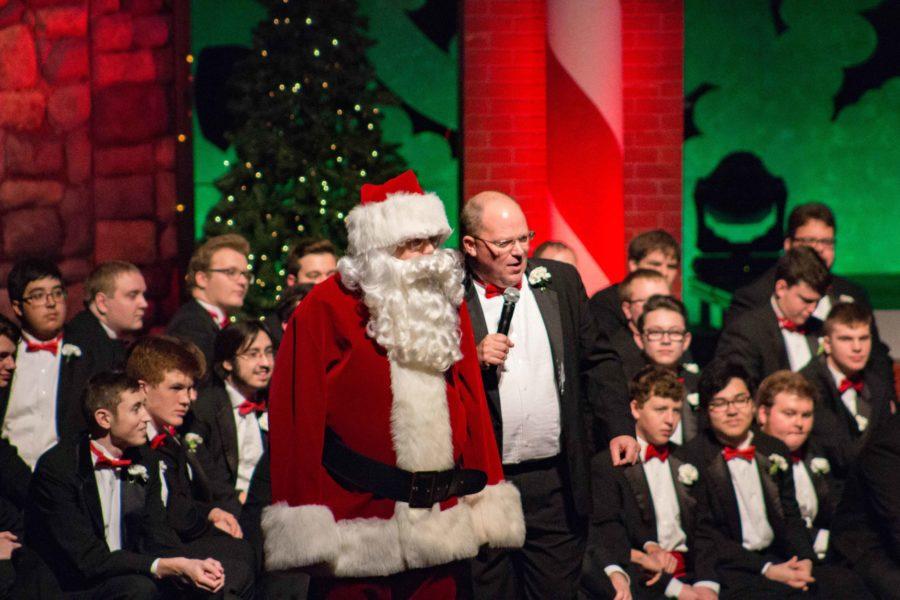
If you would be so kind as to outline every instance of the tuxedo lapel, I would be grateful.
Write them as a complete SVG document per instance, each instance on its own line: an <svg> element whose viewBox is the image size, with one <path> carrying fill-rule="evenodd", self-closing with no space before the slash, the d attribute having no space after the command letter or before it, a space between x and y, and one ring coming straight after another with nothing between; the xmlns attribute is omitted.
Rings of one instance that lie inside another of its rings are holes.
<svg viewBox="0 0 900 600"><path fill-rule="evenodd" d="M137 529L142 518L146 501L146 482L139 479L129 477L126 470L123 474L121 483L121 512L123 524L122 539L123 548L129 548L134 549L138 548L138 540L134 539L134 534L138 533ZM133 464L139 464L139 457L135 454Z"/></svg>
<svg viewBox="0 0 900 600"><path fill-rule="evenodd" d="M202 501L207 502L211 500L211 490L208 477L193 452L189 451L186 446L182 444L180 452L183 454L187 464L190 468L190 479L192 488L198 492Z"/></svg>
<svg viewBox="0 0 900 600"><path fill-rule="evenodd" d="M655 514L648 482L641 461L623 468L623 474L630 488L640 510L642 520L653 533L655 537L656 527Z"/></svg>
<svg viewBox="0 0 900 600"><path fill-rule="evenodd" d="M722 456L718 455L708 464L708 475L715 494L725 514L725 520L730 526L733 539L742 539L742 530L740 514L736 495L727 464Z"/></svg>
<svg viewBox="0 0 900 600"><path fill-rule="evenodd" d="M231 405L227 390L218 387L221 391L217 393L217 408L216 419L223 450L229 470L235 476L237 475L238 459L238 444L237 431L233 414L233 409Z"/></svg>
<svg viewBox="0 0 900 600"><path fill-rule="evenodd" d="M765 332L770 341L768 345L776 353L778 364L778 369L790 369L790 363L785 342L778 324L778 317L769 302L765 322Z"/></svg>
<svg viewBox="0 0 900 600"><path fill-rule="evenodd" d="M101 539L105 539L105 535L103 517L91 454L89 447L90 441L86 438L76 446L78 475L81 481L80 490L84 504L89 514L96 533Z"/></svg>
<svg viewBox="0 0 900 600"><path fill-rule="evenodd" d="M468 273L465 284L465 301L472 325L476 346L488 333L487 326L476 288L472 276ZM497 375L497 369L493 368L481 369L482 381L497 435L498 446L502 443L502 439L495 427L502 422L502 412L498 387L499 383Z"/></svg>
<svg viewBox="0 0 900 600"><path fill-rule="evenodd" d="M473 279L471 275L467 275L465 286L465 300L472 325L476 345L488 334L488 330Z"/></svg>
<svg viewBox="0 0 900 600"><path fill-rule="evenodd" d="M778 517L778 519L783 521L784 517L783 508L780 499L779 491L777 483L773 479L774 475L769 475L770 471L773 467L773 463L761 453L757 451L756 456L757 468L759 475L764 498L770 523L773 515Z"/></svg>
<svg viewBox="0 0 900 600"><path fill-rule="evenodd" d="M679 474L679 470L684 463L678 458L670 453L668 461L677 498L682 529L689 537L693 531L694 521L694 510L696 503L688 491L687 487L680 481Z"/></svg>
<svg viewBox="0 0 900 600"><path fill-rule="evenodd" d="M565 393L565 378L562 367L564 363L564 355L563 334L558 293L551 286L538 289L534 288L531 290L543 319L550 343L554 367L554 372L560 397ZM529 264L524 277L523 285L528 285L528 275L534 267Z"/></svg>

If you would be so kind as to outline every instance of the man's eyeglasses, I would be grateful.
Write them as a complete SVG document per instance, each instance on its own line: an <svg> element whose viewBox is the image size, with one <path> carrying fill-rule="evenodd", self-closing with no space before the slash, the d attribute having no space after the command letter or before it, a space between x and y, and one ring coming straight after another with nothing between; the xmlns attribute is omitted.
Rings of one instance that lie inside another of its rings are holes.
<svg viewBox="0 0 900 600"><path fill-rule="evenodd" d="M238 268L229 268L227 269L221 268L219 269L207 269L207 272L214 273L220 273L226 276L230 280L235 281L241 278L245 278L251 286L255 281L255 276L251 271L236 269Z"/></svg>
<svg viewBox="0 0 900 600"><path fill-rule="evenodd" d="M502 253L512 252L514 245L518 245L523 251L527 251L530 243L535 236L535 231L532 230L516 238L492 241L475 236L471 236L475 239L492 246Z"/></svg>
<svg viewBox="0 0 900 600"><path fill-rule="evenodd" d="M41 290L22 298L23 302L35 305L47 304L59 302L66 298L67 293L62 287L52 288L49 292Z"/></svg>
<svg viewBox="0 0 900 600"><path fill-rule="evenodd" d="M257 361L264 357L268 359L273 359L275 355L275 352L273 348L268 348L264 350L253 349L239 354L238 353L237 357L247 359L253 361Z"/></svg>
<svg viewBox="0 0 900 600"><path fill-rule="evenodd" d="M831 248L836 245L836 238L823 238L801 237L799 238L793 238L793 242L803 245L813 247L826 247Z"/></svg>
<svg viewBox="0 0 900 600"><path fill-rule="evenodd" d="M643 335L647 341L661 341L664 337L668 337L672 342L680 342L684 340L686 336L686 330L668 330L650 329L643 332Z"/></svg>
<svg viewBox="0 0 900 600"><path fill-rule="evenodd" d="M742 409L748 406L752 401L751 395L746 394L740 394L731 399L718 398L713 399L709 404L709 411L719 412L724 411L732 407Z"/></svg>

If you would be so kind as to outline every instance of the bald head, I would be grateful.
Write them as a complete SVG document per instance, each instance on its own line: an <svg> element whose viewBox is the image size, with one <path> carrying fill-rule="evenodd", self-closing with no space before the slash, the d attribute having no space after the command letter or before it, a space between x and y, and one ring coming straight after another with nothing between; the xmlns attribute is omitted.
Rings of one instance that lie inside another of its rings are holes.
<svg viewBox="0 0 900 600"><path fill-rule="evenodd" d="M518 215L524 220L524 216L517 202L507 195L496 191L483 191L471 197L464 205L461 215L461 224L464 235L479 235L486 221L492 223Z"/></svg>
<svg viewBox="0 0 900 600"><path fill-rule="evenodd" d="M461 217L463 232L463 249L472 268L481 280L502 287L508 287L519 283L527 263L528 245L530 234L525 216L517 202L505 194L494 191L487 191L477 194L468 200L464 206Z"/></svg>

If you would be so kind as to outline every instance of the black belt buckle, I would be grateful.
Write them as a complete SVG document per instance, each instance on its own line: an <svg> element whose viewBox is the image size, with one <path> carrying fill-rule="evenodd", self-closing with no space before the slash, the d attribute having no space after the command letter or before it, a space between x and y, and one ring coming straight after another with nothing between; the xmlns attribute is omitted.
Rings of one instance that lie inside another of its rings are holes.
<svg viewBox="0 0 900 600"><path fill-rule="evenodd" d="M446 500L452 480L452 472L428 471L412 472L412 477L408 502L411 508L430 508L434 503Z"/></svg>

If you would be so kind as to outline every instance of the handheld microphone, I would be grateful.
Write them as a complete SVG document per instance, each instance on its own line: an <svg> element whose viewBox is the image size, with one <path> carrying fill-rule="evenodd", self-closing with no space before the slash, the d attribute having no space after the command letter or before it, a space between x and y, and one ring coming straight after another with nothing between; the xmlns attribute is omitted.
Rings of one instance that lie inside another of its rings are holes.
<svg viewBox="0 0 900 600"><path fill-rule="evenodd" d="M503 293L504 302L502 308L500 318L498 324L497 333L508 335L515 306L519 299L520 295L520 290L515 287L507 287Z"/></svg>

